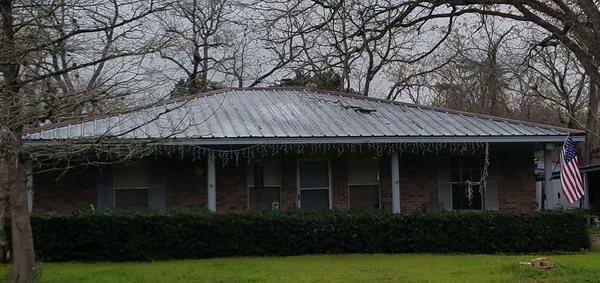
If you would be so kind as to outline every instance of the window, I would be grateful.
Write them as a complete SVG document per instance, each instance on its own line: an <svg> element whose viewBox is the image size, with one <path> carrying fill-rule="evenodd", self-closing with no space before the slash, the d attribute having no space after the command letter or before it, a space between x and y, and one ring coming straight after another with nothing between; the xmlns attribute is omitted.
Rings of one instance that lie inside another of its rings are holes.
<svg viewBox="0 0 600 283"><path fill-rule="evenodd" d="M329 173L329 162L325 160L319 161L300 161L298 170L299 174L299 189L300 207L304 209L326 209L330 208L330 196Z"/></svg>
<svg viewBox="0 0 600 283"><path fill-rule="evenodd" d="M480 187L478 183L481 177L481 163L479 158L475 157L466 157L458 157L452 158L451 163L452 202L452 206L453 210L482 210L483 206L484 198L480 191ZM468 189L469 183L472 189L472 196L469 201L467 187Z"/></svg>
<svg viewBox="0 0 600 283"><path fill-rule="evenodd" d="M358 159L349 161L348 172L349 198L349 209L379 209L379 167L377 159L366 159L362 160Z"/></svg>
<svg viewBox="0 0 600 283"><path fill-rule="evenodd" d="M270 210L273 208L273 204L280 202L280 162L273 160L266 160L264 161L258 161L249 166L248 175L248 193L249 209L254 210Z"/></svg>
<svg viewBox="0 0 600 283"><path fill-rule="evenodd" d="M150 169L148 163L138 162L133 162L131 163L121 164L114 166L113 175L114 200L113 204L115 208L122 209L148 209L149 205L150 191Z"/></svg>

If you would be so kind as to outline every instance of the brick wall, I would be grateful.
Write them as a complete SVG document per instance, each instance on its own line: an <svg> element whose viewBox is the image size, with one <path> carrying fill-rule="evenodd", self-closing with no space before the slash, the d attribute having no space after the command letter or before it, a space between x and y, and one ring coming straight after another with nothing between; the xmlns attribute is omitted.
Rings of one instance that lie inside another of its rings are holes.
<svg viewBox="0 0 600 283"><path fill-rule="evenodd" d="M498 188L499 210L515 210L528 211L535 210L537 206L536 202L535 179L533 165L533 151L529 150L516 151L498 153L497 163L499 176L498 181ZM437 155L419 155L405 154L400 157L400 185L401 207L402 211L420 210L428 203L436 203L438 195L437 186ZM392 206L391 191L391 162L389 157L381 157L380 162L381 209L390 210Z"/></svg>
<svg viewBox="0 0 600 283"><path fill-rule="evenodd" d="M348 209L348 192L349 194L348 185L348 158L345 154L344 156L332 157L330 163L331 171L332 199L332 203L334 208L339 209Z"/></svg>
<svg viewBox="0 0 600 283"><path fill-rule="evenodd" d="M237 165L235 161L230 161L225 164L217 160L216 169L216 193L217 211L246 210L248 206L247 199L247 174L246 169L247 165L246 161L239 161Z"/></svg>
<svg viewBox="0 0 600 283"><path fill-rule="evenodd" d="M498 181L498 197L500 210L519 210L523 211L530 210L534 210L537 208L536 197L536 192L533 157L533 152L524 150L518 151L514 151L507 152L499 152L496 158L499 176Z"/></svg>
<svg viewBox="0 0 600 283"><path fill-rule="evenodd" d="M286 155L281 158L281 164L282 168L281 173L281 209L291 209L297 207L297 157L294 155Z"/></svg>
<svg viewBox="0 0 600 283"><path fill-rule="evenodd" d="M437 157L433 155L424 155L405 154L400 156L399 160L400 164L400 198L401 210L405 211L410 210L420 210L427 202L437 202ZM387 156L380 158L380 199L381 209L392 211L391 171L391 158Z"/></svg>
<svg viewBox="0 0 600 283"><path fill-rule="evenodd" d="M437 155L426 155L404 154L399 157L400 167L400 203L402 211L413 210L421 210L427 203L432 202L437 203L438 197L437 162Z"/></svg>
<svg viewBox="0 0 600 283"><path fill-rule="evenodd" d="M97 199L97 176L100 171L94 167L86 167L88 168L74 169L69 171L60 178L61 172L55 171L35 174L33 178L34 192L34 211L38 212L47 211L60 211L65 212L90 207L90 205L96 205Z"/></svg>
<svg viewBox="0 0 600 283"><path fill-rule="evenodd" d="M165 168L167 173L166 178L166 206L169 208L207 208L207 192L206 169L205 161L191 162L175 162L169 162Z"/></svg>

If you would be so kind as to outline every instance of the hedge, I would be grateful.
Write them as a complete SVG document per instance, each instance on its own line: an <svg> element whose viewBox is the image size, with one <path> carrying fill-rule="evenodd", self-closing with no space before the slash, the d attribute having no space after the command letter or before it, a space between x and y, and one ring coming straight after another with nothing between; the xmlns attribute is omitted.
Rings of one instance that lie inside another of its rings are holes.
<svg viewBox="0 0 600 283"><path fill-rule="evenodd" d="M394 214L386 212L302 211L258 213L213 213L193 211L170 211L159 213L95 211L66 214L36 214L31 217L32 228L37 257L44 261L128 261L239 256L285 255L339 253L522 253L568 251L579 251L588 247L586 216L580 212L563 212L551 211L526 213L506 212L457 212L437 214Z"/></svg>

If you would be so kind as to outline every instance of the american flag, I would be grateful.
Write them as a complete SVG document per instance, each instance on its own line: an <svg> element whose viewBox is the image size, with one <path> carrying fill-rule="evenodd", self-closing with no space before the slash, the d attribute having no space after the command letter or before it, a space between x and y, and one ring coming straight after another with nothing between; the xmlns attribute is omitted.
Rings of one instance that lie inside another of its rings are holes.
<svg viewBox="0 0 600 283"><path fill-rule="evenodd" d="M573 203L580 199L584 194L582 178L578 166L578 160L576 154L575 146L570 135L568 135L564 143L561 153L561 170L560 174L562 190L564 195L569 203Z"/></svg>

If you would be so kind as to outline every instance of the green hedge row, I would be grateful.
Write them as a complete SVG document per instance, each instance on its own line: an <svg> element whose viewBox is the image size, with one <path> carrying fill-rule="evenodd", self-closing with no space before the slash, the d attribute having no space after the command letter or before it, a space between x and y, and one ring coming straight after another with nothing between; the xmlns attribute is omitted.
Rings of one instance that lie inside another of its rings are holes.
<svg viewBox="0 0 600 283"><path fill-rule="evenodd" d="M301 211L266 213L215 213L187 211L173 211L158 213L96 211L67 214L38 214L31 217L36 254L42 261L120 261L262 255L287 255L333 253L391 253L422 252L445 253L519 253L565 251L578 251L588 247L586 216L579 212L552 212L515 213L495 212L424 214L394 214L385 212Z"/></svg>

